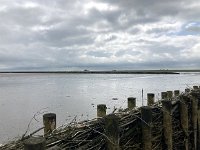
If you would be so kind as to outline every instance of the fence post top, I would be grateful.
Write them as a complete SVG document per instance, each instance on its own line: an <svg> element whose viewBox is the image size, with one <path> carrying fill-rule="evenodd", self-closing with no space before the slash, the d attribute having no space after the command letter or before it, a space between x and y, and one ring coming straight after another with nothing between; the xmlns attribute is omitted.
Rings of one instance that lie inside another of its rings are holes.
<svg viewBox="0 0 200 150"><path fill-rule="evenodd" d="M107 109L106 104L98 104L97 107L101 109Z"/></svg>
<svg viewBox="0 0 200 150"><path fill-rule="evenodd" d="M96 106L106 106L106 104L99 104Z"/></svg>
<svg viewBox="0 0 200 150"><path fill-rule="evenodd" d="M46 118L52 117L55 117L57 115L54 113L47 113L42 116Z"/></svg>
<svg viewBox="0 0 200 150"><path fill-rule="evenodd" d="M137 99L134 97L129 97L126 99Z"/></svg>
<svg viewBox="0 0 200 150"><path fill-rule="evenodd" d="M156 94L152 93L147 93L147 95L154 96Z"/></svg>

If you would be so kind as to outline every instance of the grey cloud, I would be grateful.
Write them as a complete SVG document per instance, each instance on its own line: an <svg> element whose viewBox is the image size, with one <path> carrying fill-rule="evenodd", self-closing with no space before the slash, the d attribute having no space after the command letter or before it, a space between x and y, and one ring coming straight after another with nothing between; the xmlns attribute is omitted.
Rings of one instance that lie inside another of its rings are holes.
<svg viewBox="0 0 200 150"><path fill-rule="evenodd" d="M90 51L86 53L88 54L86 55L97 57L108 57L112 56L112 53L110 53L106 51Z"/></svg>
<svg viewBox="0 0 200 150"><path fill-rule="evenodd" d="M133 34L134 35L139 33L140 31L140 29L136 28L128 27L130 28L126 31L130 34Z"/></svg>
<svg viewBox="0 0 200 150"><path fill-rule="evenodd" d="M18 69L23 70L44 70L53 69L55 70L61 68L65 69L64 68L76 66L77 64L77 60L79 55L83 54L81 50L76 50L63 49L55 51L55 49L50 49L47 47L41 47L35 45L35 46L32 47L31 50L29 48L29 52L23 53L11 53L9 54L5 52L3 53L2 51L0 54L0 64L5 64L3 65L8 66L9 69L16 70ZM36 50L34 50L37 46L40 47Z"/></svg>
<svg viewBox="0 0 200 150"><path fill-rule="evenodd" d="M52 2L39 0L33 1L4 0L0 3L8 7L3 10L0 9L0 16L1 20L0 25L0 64L11 69L55 69L70 67L97 67L101 68L106 67L110 68L114 67L133 68L151 68L187 66L199 66L198 60L192 60L188 59L183 61L183 57L179 54L186 49L192 49L199 41L199 26L191 26L180 32L194 32L193 40L187 35L181 34L182 39L178 39L176 34L181 30L179 26L174 26L167 28L162 28L162 24L172 24L177 21L182 25L192 22L198 22L200 18L199 15L200 11L199 7L194 0L185 0L181 1L175 0L164 1L154 0L98 0L94 1L84 0L57 0ZM102 5L94 4L97 2L103 3L117 8L112 10L103 10L97 8ZM84 7L88 5L98 5L98 7L91 7L85 14ZM130 61L127 57L137 57L138 61ZM176 33L172 35L168 34L172 31ZM183 42L188 40L194 42ZM98 62L93 59L90 57L94 57ZM27 3L31 7L26 7Z"/></svg>
<svg viewBox="0 0 200 150"><path fill-rule="evenodd" d="M141 51L137 50L133 50L127 49L125 50L120 50L115 53L115 56L120 57L124 55L128 55L126 54L131 55L133 56L133 57L141 54Z"/></svg>
<svg viewBox="0 0 200 150"><path fill-rule="evenodd" d="M125 31L130 30L131 27L138 24L143 23L143 24L152 23L158 21L159 21L160 18L154 15L152 16L147 15L144 11L140 9L138 11L137 8L124 8L120 5L119 7L120 9L112 11L102 12L94 8L90 10L90 14L89 17L92 18L93 21L97 22L103 20L107 22L109 27L112 27L110 31L110 32L115 31L113 32L120 31Z"/></svg>
<svg viewBox="0 0 200 150"><path fill-rule="evenodd" d="M6 25L18 25L24 27L32 26L32 25L41 23L41 19L40 16L43 15L43 10L42 10L39 8L32 8L26 9L22 7L14 7L12 8L7 8L9 9L4 12L1 12L0 15L1 20L4 20L0 23Z"/></svg>
<svg viewBox="0 0 200 150"><path fill-rule="evenodd" d="M191 26L187 28L186 31L193 32L194 33L198 33L196 34L200 33L200 26Z"/></svg>
<svg viewBox="0 0 200 150"><path fill-rule="evenodd" d="M93 36L86 30L82 30L75 28L77 27L64 26L62 27L60 27L60 28L47 31L42 35L42 38L43 42L47 43L47 44L56 46L57 45L59 47L65 46L71 46L76 44L79 45L85 45L92 44L94 40Z"/></svg>
<svg viewBox="0 0 200 150"><path fill-rule="evenodd" d="M149 50L151 54L158 54L167 52L168 53L173 55L173 57L179 56L181 51L185 48L183 47L178 46L174 45L171 45L164 43L161 44L157 42L151 42L152 44L145 47L145 48Z"/></svg>
<svg viewBox="0 0 200 150"><path fill-rule="evenodd" d="M158 28L154 28L147 31L146 33L149 34L155 33L156 34L166 34L171 30L169 29L164 28L160 27L156 27Z"/></svg>
<svg viewBox="0 0 200 150"><path fill-rule="evenodd" d="M138 19L138 21L145 21L141 18L145 18L149 20L150 21L156 19L155 21L157 21L163 18L164 17L171 17L175 19L177 18L175 17L179 18L191 20L199 20L199 15L198 15L200 11L197 3L197 5L194 5L198 2L194 0L186 0L182 1L174 0L163 1L157 0L127 0L123 1L117 0L116 1L112 0L98 0L102 2L109 3L110 5L114 5L113 4L118 6L124 11L122 12L127 12L130 14L131 12L135 12L135 15L141 19ZM193 7L189 7L192 3L193 5ZM142 23L144 22L139 22Z"/></svg>

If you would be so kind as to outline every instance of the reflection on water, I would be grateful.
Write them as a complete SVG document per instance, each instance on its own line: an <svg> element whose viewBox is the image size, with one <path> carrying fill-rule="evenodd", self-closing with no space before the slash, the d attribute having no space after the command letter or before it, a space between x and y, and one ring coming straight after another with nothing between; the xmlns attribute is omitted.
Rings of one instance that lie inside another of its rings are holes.
<svg viewBox="0 0 200 150"><path fill-rule="evenodd" d="M200 81L200 74L160 75L152 75L116 74L41 74L0 74L0 143L4 142L18 136L21 136L26 130L30 120L36 113L38 114L31 124L30 128L30 132L42 126L42 114L48 112L55 112L57 115L57 121L59 125L69 122L77 115L77 121L80 120L92 118L96 116L96 105L98 104L105 103L108 107L109 112L113 111L114 106L118 108L127 108L126 98L130 96L133 96L137 98L137 105L141 106L142 103L141 98L141 91L144 90L145 97L146 99L146 93L151 92L155 93L158 99L160 96L159 92L163 91L179 89L183 91L188 86L199 85ZM116 97L119 100L111 100Z"/></svg>

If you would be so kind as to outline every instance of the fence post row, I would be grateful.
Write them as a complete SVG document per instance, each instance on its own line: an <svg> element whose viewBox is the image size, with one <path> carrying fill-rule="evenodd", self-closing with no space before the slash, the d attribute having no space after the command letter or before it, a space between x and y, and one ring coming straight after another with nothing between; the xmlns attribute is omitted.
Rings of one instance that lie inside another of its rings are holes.
<svg viewBox="0 0 200 150"><path fill-rule="evenodd" d="M192 149L196 150L200 149L200 90L199 86L193 86L193 90L185 89L185 94L180 95L180 91L178 90L163 92L161 92L163 120L161 120L163 123L163 133L164 137L163 149L173 150L173 127L172 121L173 119L172 114L173 92L175 97L176 97L179 103L180 125L183 131L184 135L184 150ZM104 132L106 140L106 149L111 150L120 150L119 139L120 134L119 123L119 118L116 114L112 114L106 115L106 109L107 109L105 104L98 104L97 107L97 117L102 117L105 122L105 128ZM155 94L151 93L147 93L147 106L142 106L140 110L141 110L141 120L142 142L141 140L143 150L151 150L153 146L152 143L152 128L153 122L152 109L155 106L151 106L155 103ZM24 150L45 150L45 144L46 142L44 137L31 137L23 141L24 146ZM43 114L44 134L51 133L56 127L56 114L52 113ZM128 110L133 110L136 106L136 97L127 97L128 105ZM189 128L190 128L190 124L192 125L191 132ZM191 112L189 111L191 108Z"/></svg>

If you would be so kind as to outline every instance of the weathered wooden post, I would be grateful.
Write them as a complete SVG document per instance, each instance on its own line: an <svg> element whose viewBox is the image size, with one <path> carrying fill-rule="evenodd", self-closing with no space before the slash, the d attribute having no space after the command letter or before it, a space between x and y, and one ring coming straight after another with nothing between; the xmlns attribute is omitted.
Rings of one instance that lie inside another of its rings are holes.
<svg viewBox="0 0 200 150"><path fill-rule="evenodd" d="M128 97L128 109L131 110L136 107L136 98L134 97Z"/></svg>
<svg viewBox="0 0 200 150"><path fill-rule="evenodd" d="M147 93L147 105L150 106L154 104L155 100L155 94L153 93Z"/></svg>
<svg viewBox="0 0 200 150"><path fill-rule="evenodd" d="M174 90L174 96L176 96L176 97L180 95L180 90Z"/></svg>
<svg viewBox="0 0 200 150"><path fill-rule="evenodd" d="M55 128L56 130L56 114L54 113L46 113L48 114L44 114L43 117L44 130L44 134L51 133Z"/></svg>
<svg viewBox="0 0 200 150"><path fill-rule="evenodd" d="M197 125L198 130L198 134L197 143L197 147L198 145L197 149L200 150L200 99L198 98L198 115L197 114L198 118L197 120L198 122L198 127ZM198 96L199 98L200 96L200 94L198 94Z"/></svg>
<svg viewBox="0 0 200 150"><path fill-rule="evenodd" d="M106 116L105 117L105 134L107 139L106 140L106 149L111 150L118 150L120 149L119 144L119 117L114 114L110 114Z"/></svg>
<svg viewBox="0 0 200 150"><path fill-rule="evenodd" d="M168 150L172 150L173 149L172 140L172 131L173 133L172 128L172 105L170 100L164 100L162 101L163 115L163 126L165 142L167 146L167 148Z"/></svg>
<svg viewBox="0 0 200 150"><path fill-rule="evenodd" d="M185 90L186 93L189 93L190 91L189 87L188 89L187 87Z"/></svg>
<svg viewBox="0 0 200 150"><path fill-rule="evenodd" d="M193 133L194 137L194 149L196 150L197 148L197 122L198 108L198 101L196 95L197 97L196 93L191 93L192 95L191 99L192 103L192 123L193 129L194 135Z"/></svg>
<svg viewBox="0 0 200 150"><path fill-rule="evenodd" d="M183 96L182 94L180 102L180 108L179 106L180 110L180 113L181 125L184 132L185 137L184 142L185 140L184 144L185 146L185 150L188 150L189 149L188 144L189 137L188 128L189 128L188 125L188 98L187 96Z"/></svg>
<svg viewBox="0 0 200 150"><path fill-rule="evenodd" d="M149 106L143 106L142 108L141 106L141 110L142 124L142 149L145 150L151 150L152 148L152 132L151 134L152 130L151 132L152 128L152 108Z"/></svg>
<svg viewBox="0 0 200 150"><path fill-rule="evenodd" d="M170 100L172 100L173 95L173 91L167 91L167 98Z"/></svg>
<svg viewBox="0 0 200 150"><path fill-rule="evenodd" d="M200 88L197 86L193 86L194 91L195 90L198 90Z"/></svg>
<svg viewBox="0 0 200 150"><path fill-rule="evenodd" d="M107 108L105 104L101 104L97 105L97 117L102 117L106 116L106 110Z"/></svg>
<svg viewBox="0 0 200 150"><path fill-rule="evenodd" d="M161 99L163 100L167 98L167 92L161 92Z"/></svg>
<svg viewBox="0 0 200 150"><path fill-rule="evenodd" d="M45 138L43 137L31 137L29 138L25 140L24 139L23 145L24 143L24 150L45 150Z"/></svg>

